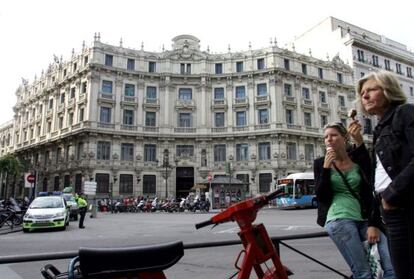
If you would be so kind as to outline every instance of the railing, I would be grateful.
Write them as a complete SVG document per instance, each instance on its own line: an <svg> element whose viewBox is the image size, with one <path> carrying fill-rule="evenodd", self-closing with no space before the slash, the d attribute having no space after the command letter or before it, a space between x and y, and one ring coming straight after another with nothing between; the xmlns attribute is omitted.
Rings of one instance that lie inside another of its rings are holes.
<svg viewBox="0 0 414 279"><path fill-rule="evenodd" d="M249 104L249 99L246 97L242 98L239 98L233 99L233 109L236 108L248 108Z"/></svg>
<svg viewBox="0 0 414 279"><path fill-rule="evenodd" d="M188 127L176 127L175 129L174 127L174 132L181 133L194 133L196 132L196 128Z"/></svg>
<svg viewBox="0 0 414 279"><path fill-rule="evenodd" d="M137 126L136 125L132 125L122 124L121 126L121 130L126 130L135 131L137 130Z"/></svg>
<svg viewBox="0 0 414 279"><path fill-rule="evenodd" d="M238 98L234 99L234 103L237 104L244 104L248 103L248 98L246 97L244 98Z"/></svg>
<svg viewBox="0 0 414 279"><path fill-rule="evenodd" d="M211 131L214 133L218 133L227 132L227 127L217 127L215 128L211 128Z"/></svg>
<svg viewBox="0 0 414 279"><path fill-rule="evenodd" d="M319 128L308 126L306 126L306 131L318 133L319 132Z"/></svg>
<svg viewBox="0 0 414 279"><path fill-rule="evenodd" d="M248 131L249 129L249 127L247 126L241 126L239 127L234 127L232 128L233 132L240 131Z"/></svg>
<svg viewBox="0 0 414 279"><path fill-rule="evenodd" d="M107 93L101 92L99 94L99 98L104 99L110 100L114 100L115 95L111 93Z"/></svg>
<svg viewBox="0 0 414 279"><path fill-rule="evenodd" d="M320 102L319 105L319 107L323 108L328 109L329 107L328 103Z"/></svg>
<svg viewBox="0 0 414 279"><path fill-rule="evenodd" d="M86 99L86 95L87 94L83 93L79 95L79 99L78 102L81 102L85 100Z"/></svg>
<svg viewBox="0 0 414 279"><path fill-rule="evenodd" d="M310 106L314 105L313 104L312 100L308 99L303 99L303 105Z"/></svg>
<svg viewBox="0 0 414 279"><path fill-rule="evenodd" d="M159 102L160 101L156 98L145 98L144 101L144 103L149 104L158 104Z"/></svg>
<svg viewBox="0 0 414 279"><path fill-rule="evenodd" d="M300 125L288 124L287 123L287 128L290 129L301 130L301 126Z"/></svg>
<svg viewBox="0 0 414 279"><path fill-rule="evenodd" d="M159 127L145 126L143 128L144 133L145 132L159 132Z"/></svg>
<svg viewBox="0 0 414 279"><path fill-rule="evenodd" d="M127 96L123 95L123 102L133 103L137 103L137 97L133 96Z"/></svg>
<svg viewBox="0 0 414 279"><path fill-rule="evenodd" d="M5 264L25 262L29 262L50 260L67 259L72 258L78 256L78 251L65 251L63 252L43 253L24 255L18 255L6 256L0 257L0 264ZM207 242L188 244L184 244L184 249L195 249L217 247L227 246L238 245L242 244L240 240L228 240L224 241ZM281 241L290 240L303 239L325 237L329 235L325 232L317 232L319 233L314 233L293 235L273 237L270 238L275 245L277 250L279 250L279 245Z"/></svg>
<svg viewBox="0 0 414 279"><path fill-rule="evenodd" d="M262 95L260 96L256 96L256 102L266 102L270 100L270 96L268 95Z"/></svg>
<svg viewBox="0 0 414 279"><path fill-rule="evenodd" d="M115 124L100 122L97 123L98 128L102 128L113 129L115 128Z"/></svg>
<svg viewBox="0 0 414 279"><path fill-rule="evenodd" d="M284 102L285 101L289 103L295 103L296 102L295 97L291 96L286 96L285 94L284 98Z"/></svg>
<svg viewBox="0 0 414 279"><path fill-rule="evenodd" d="M316 232L318 233L299 234L293 235L270 237L274 245L276 250L280 257L280 245L281 245L313 261L318 264L343 277L344 278L349 278L348 276L312 257L285 243L283 241L293 240L326 237L329 235L325 232ZM6 256L0 257L0 264L10 264L27 262L44 261L56 260L65 259L70 259L78 256L78 251L63 251L65 252L42 253L36 254L22 255L18 255ZM184 244L184 250L218 247L238 245L242 244L241 240L229 240L225 241L205 242L200 243Z"/></svg>
<svg viewBox="0 0 414 279"><path fill-rule="evenodd" d="M62 112L65 108L65 104L59 104L58 107L57 111L60 112Z"/></svg>
<svg viewBox="0 0 414 279"><path fill-rule="evenodd" d="M270 129L270 124L268 123L264 123L266 124L261 124L255 125L255 130Z"/></svg>
<svg viewBox="0 0 414 279"><path fill-rule="evenodd" d="M224 99L214 99L212 103L214 105L224 105L226 104L226 100Z"/></svg>
<svg viewBox="0 0 414 279"><path fill-rule="evenodd" d="M195 100L191 99L187 100L180 99L176 100L176 107L194 107L195 105Z"/></svg>

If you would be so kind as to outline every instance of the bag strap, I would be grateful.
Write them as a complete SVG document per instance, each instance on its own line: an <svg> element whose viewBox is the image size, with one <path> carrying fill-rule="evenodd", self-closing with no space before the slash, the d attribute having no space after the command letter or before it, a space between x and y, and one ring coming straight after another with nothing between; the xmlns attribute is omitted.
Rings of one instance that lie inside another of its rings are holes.
<svg viewBox="0 0 414 279"><path fill-rule="evenodd" d="M341 170L337 167L335 163L332 163L337 172L339 173L345 184L348 189L355 199L356 198L361 204L361 200L359 196L351 187L345 177Z"/></svg>

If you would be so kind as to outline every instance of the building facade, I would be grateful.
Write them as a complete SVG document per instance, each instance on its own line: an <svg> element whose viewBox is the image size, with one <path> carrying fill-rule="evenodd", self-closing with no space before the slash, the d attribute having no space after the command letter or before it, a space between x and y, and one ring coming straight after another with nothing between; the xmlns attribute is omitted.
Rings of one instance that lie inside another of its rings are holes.
<svg viewBox="0 0 414 279"><path fill-rule="evenodd" d="M329 17L301 35L295 38L291 45L300 53L307 53L311 52L313 56L323 59L326 57L338 56L353 68L354 78L355 82L362 77L372 71L386 70L394 73L399 80L403 90L407 95L408 103L414 103L414 78L413 74L414 66L414 53L408 50L407 46L383 36L333 17ZM372 133L372 129L376 124L376 119L369 117L364 117L360 116L361 123L364 123L364 129L367 134Z"/></svg>
<svg viewBox="0 0 414 279"><path fill-rule="evenodd" d="M228 162L233 176L249 184L244 190L247 196L270 191L271 182L292 172L311 171L314 158L324 153L322 126L332 121L346 122L347 112L355 98L352 71L339 57L325 61L280 48L274 42L268 48L231 53L214 54L200 50L200 41L192 35L181 35L173 38L172 49L159 52L129 49L100 42L100 35L95 35L93 43L67 61L56 59L40 77L32 82L23 80L16 93L17 99L13 124L4 126L0 131L1 154L13 153L27 161L38 177L37 191L61 190L65 186L71 185L80 192L83 181L96 180L98 197L112 196L185 196L193 185L205 180L208 175L225 175Z"/></svg>

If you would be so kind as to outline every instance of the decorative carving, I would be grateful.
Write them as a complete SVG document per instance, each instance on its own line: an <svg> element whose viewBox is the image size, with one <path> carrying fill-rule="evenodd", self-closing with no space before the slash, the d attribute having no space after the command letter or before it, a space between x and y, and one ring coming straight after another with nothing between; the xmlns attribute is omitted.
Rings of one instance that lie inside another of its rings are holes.
<svg viewBox="0 0 414 279"><path fill-rule="evenodd" d="M142 159L142 157L139 153L136 157L137 162L138 161L141 161Z"/></svg>
<svg viewBox="0 0 414 279"><path fill-rule="evenodd" d="M91 150L88 154L89 158L91 158L91 159L95 157L95 153L92 151Z"/></svg>
<svg viewBox="0 0 414 279"><path fill-rule="evenodd" d="M116 153L115 152L112 156L114 160L117 160L119 157L120 156Z"/></svg>

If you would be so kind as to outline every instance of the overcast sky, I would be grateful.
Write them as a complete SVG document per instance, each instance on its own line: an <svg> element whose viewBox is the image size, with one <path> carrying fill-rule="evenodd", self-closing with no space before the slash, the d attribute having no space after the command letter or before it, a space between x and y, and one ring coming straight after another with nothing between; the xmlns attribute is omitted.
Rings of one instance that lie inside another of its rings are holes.
<svg viewBox="0 0 414 279"><path fill-rule="evenodd" d="M53 55L62 56L65 61L70 57L73 47L78 54L84 40L87 46L91 45L94 33L99 31L103 42L118 45L121 37L124 47L139 49L143 41L145 51L161 51L162 45L171 50L171 39L177 35L190 34L200 39L201 50L205 50L209 46L211 52L227 52L229 43L232 51L248 50L249 40L253 49L268 46L271 38L277 37L278 45L282 46L329 16L333 16L404 44L414 51L414 43L412 13L414 5L412 1L397 0L386 2L366 0L348 0L344 1L328 0L299 1L295 0L280 1L274 0L211 0L207 1L193 0L119 0L115 1L105 0L5 0L0 2L0 125L12 119L14 114L12 109L16 101L15 92L23 77L32 81L35 75L39 77L42 69L46 69L49 63L53 62Z"/></svg>

